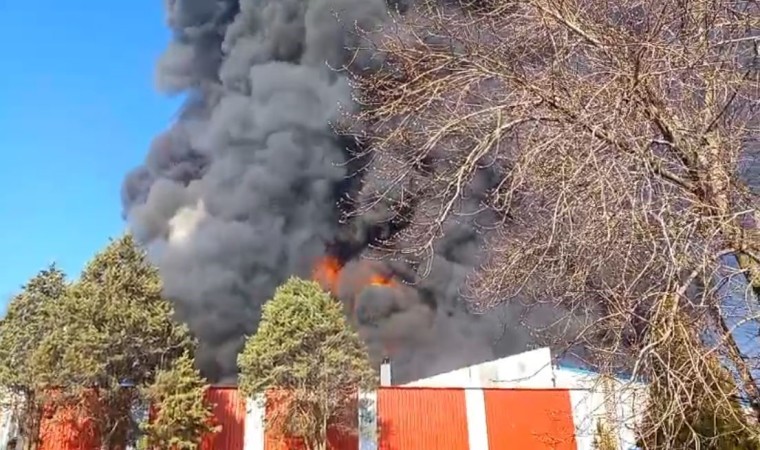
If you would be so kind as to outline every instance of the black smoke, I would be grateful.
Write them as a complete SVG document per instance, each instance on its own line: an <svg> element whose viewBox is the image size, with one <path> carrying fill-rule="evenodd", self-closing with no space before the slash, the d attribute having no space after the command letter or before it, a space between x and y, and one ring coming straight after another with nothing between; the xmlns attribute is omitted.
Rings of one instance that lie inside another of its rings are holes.
<svg viewBox="0 0 760 450"><path fill-rule="evenodd" d="M519 325L521 311L505 308L480 317L469 313L461 299L460 289L469 272L479 263L482 240L473 223L497 220L478 204L478 194L491 189L494 175L485 171L471 189L472 204L461 206L474 212L465 219L446 222L444 236L435 243L435 255L424 269L415 261L372 263L403 284L399 289L351 287L350 271L375 245L404 230L415 209L413 200L397 205L363 196L377 166L354 140L337 134L331 125L353 104L348 79L339 69L351 61L353 73L369 69L370 57L353 51L357 46L356 30L370 30L386 21L389 6L382 0L165 0L173 38L158 65L157 84L165 93L186 93L187 100L174 125L155 139L143 164L125 178L122 195L125 214L135 235L149 248L162 274L166 294L200 341L198 360L203 373L215 382L235 380L236 358L245 337L256 331L262 305L289 275L309 276L315 263L329 253L346 265L340 299L352 303L352 316L376 357L394 345L395 379L412 379L527 348L532 339Z"/></svg>

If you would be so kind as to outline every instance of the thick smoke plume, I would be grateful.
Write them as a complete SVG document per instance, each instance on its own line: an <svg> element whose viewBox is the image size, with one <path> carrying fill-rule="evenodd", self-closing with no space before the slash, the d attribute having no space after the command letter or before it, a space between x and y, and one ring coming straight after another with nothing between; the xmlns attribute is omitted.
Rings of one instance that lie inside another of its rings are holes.
<svg viewBox="0 0 760 450"><path fill-rule="evenodd" d="M319 278L342 302L376 357L389 353L395 360L394 377L403 381L523 349L530 344L530 336L517 325L520 311L504 309L480 317L469 313L460 298L460 288L469 271L478 264L481 242L470 221L493 221L486 211L470 215L466 221L447 223L444 237L436 243L436 255L422 277L420 268L408 262L368 261L371 245L404 227L403 221L389 219L388 205L380 203L361 215L351 214L372 200L361 196L383 162L368 161L354 140L337 135L330 126L352 102L348 78L336 70L350 62L360 71L369 59L355 57L355 29L370 29L385 21L388 5L382 0L166 0L168 23L175 35L158 64L157 79L161 89L170 93L186 92L188 99L173 126L155 139L144 164L125 177L123 192L124 209L134 233L149 247L160 269L168 296L201 342L197 361L207 377L215 381L234 381L237 355L246 336L256 331L262 305L289 275ZM489 189L491 178L487 172L471 187L472 210L477 211L478 191Z"/></svg>

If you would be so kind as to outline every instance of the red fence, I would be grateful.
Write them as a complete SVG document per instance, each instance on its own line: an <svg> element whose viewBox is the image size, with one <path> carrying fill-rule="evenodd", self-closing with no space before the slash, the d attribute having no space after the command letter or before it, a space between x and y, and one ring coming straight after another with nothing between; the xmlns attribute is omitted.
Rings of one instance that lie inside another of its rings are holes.
<svg viewBox="0 0 760 450"><path fill-rule="evenodd" d="M96 413L98 404L97 396L93 390L85 393L84 397L76 408L57 408L50 406L43 409L40 427L40 445L37 450L87 450L98 449L100 443L93 424L92 415ZM59 400L57 391L52 390L47 393L52 404Z"/></svg>
<svg viewBox="0 0 760 450"><path fill-rule="evenodd" d="M405 449L424 450L468 450L468 430L464 389L411 389L382 389L378 391L378 426L380 433L380 450L401 450Z"/></svg>
<svg viewBox="0 0 760 450"><path fill-rule="evenodd" d="M201 450L219 450L223 449L236 450L244 450L244 433L246 413L246 400L240 396L237 388L224 388L216 387L207 390L207 400L213 407L214 417L217 423L222 428L219 432L205 438L202 443Z"/></svg>
<svg viewBox="0 0 760 450"><path fill-rule="evenodd" d="M94 398L76 409L70 408L49 408L44 412L40 426L40 446L37 450L100 450L100 442L94 431L91 414L97 414L97 404ZM244 450L244 425L246 413L246 407L245 400L239 396L237 388L215 387L207 390L207 401L213 408L215 423L222 427L219 432L204 438L200 450Z"/></svg>
<svg viewBox="0 0 760 450"><path fill-rule="evenodd" d="M378 449L383 450L469 450L473 424L468 422L468 408L465 390L460 388L443 389L382 387L377 393ZM484 438L490 449L509 450L576 450L572 407L568 391L559 389L533 390L484 389L478 410L483 421ZM221 426L220 432L205 438L201 448L205 450L240 450L263 447L267 450L300 450L301 446L294 442L282 442L270 434L246 436L247 403L235 388L214 387L208 390L208 401L212 404L216 423ZM41 428L41 450L99 450L89 419L66 410L60 410L53 414L45 414ZM358 432L346 437L333 432L330 436L331 450L359 450Z"/></svg>
<svg viewBox="0 0 760 450"><path fill-rule="evenodd" d="M99 448L99 440L93 430L90 418L82 416L71 410L59 410L55 412L44 412L40 427L40 443L39 450L91 450Z"/></svg>
<svg viewBox="0 0 760 450"><path fill-rule="evenodd" d="M568 390L555 389L535 390L485 389L486 422L488 431L489 448L494 449L512 448L517 449L533 449L576 450L576 445L572 406Z"/></svg>
<svg viewBox="0 0 760 450"><path fill-rule="evenodd" d="M469 450L470 434L467 412L466 390L459 388L390 388L378 390L378 425L380 432L380 450ZM564 450L576 450L572 407L568 391L556 389L543 390L495 389L483 389L482 393L485 406L483 413L486 423L488 445L490 449L531 450L541 449Z"/></svg>

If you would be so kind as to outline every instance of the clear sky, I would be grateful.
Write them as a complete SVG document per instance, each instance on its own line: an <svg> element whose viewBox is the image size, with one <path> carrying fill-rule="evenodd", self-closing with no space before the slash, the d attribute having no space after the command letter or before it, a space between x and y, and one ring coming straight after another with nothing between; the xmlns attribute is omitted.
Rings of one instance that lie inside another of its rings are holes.
<svg viewBox="0 0 760 450"><path fill-rule="evenodd" d="M119 190L124 173L142 160L152 136L169 125L179 101L162 96L154 88L154 63L168 40L161 0L117 1L76 0L71 2L0 0L0 198L0 312L9 297L36 271L55 260L72 276L76 276L90 256L125 228L121 216Z"/></svg>

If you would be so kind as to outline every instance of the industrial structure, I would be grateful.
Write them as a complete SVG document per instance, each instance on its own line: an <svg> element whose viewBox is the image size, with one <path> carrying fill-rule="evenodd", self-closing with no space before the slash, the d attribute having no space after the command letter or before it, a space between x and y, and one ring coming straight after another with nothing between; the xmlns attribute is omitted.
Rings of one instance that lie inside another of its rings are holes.
<svg viewBox="0 0 760 450"><path fill-rule="evenodd" d="M618 436L618 450L635 449L635 425L645 399L644 385L624 380L605 378L593 373L554 365L549 348L544 348L460 369L402 385L393 385L392 362L386 362L381 369L381 385L375 392L362 392L357 410L357 432L350 436L333 436L331 442L333 450L591 450L598 421L602 421ZM212 387L208 393L216 420L222 427L220 432L204 440L202 448L206 450L292 450L268 435L264 427L265 412L258 401L243 398L234 387ZM86 431L86 422L45 418L41 432L41 450L97 450L91 434ZM4 437L0 449L15 432L9 412L5 411L0 415L0 437Z"/></svg>

